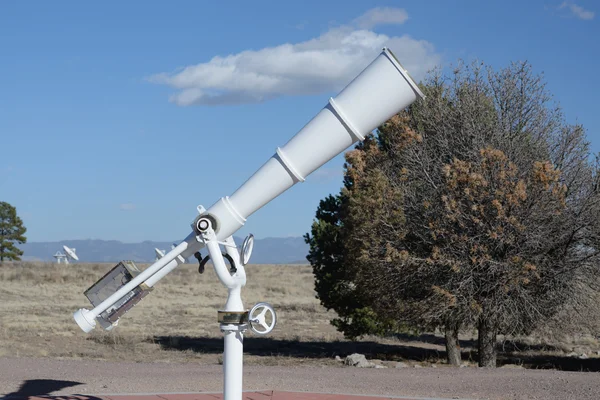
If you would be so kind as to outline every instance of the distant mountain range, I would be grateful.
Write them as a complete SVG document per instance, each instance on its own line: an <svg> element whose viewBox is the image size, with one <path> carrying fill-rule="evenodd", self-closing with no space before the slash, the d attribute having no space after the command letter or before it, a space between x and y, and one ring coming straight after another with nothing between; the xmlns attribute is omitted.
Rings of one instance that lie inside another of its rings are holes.
<svg viewBox="0 0 600 400"><path fill-rule="evenodd" d="M89 240L70 240L55 242L31 242L19 246L24 252L23 260L36 261L54 261L53 255L65 245L72 248L76 248L76 252L81 262L118 262L122 260L132 260L138 262L154 262L155 255L154 248L169 251L173 242L162 242L146 241L139 243L125 243L114 240ZM255 264L307 264L306 258L309 248L302 237L290 237L288 238L273 238L255 239L253 253L250 263ZM236 243L240 246L244 239L235 237ZM207 256L207 251L203 250L202 254ZM197 262L193 258L189 262Z"/></svg>

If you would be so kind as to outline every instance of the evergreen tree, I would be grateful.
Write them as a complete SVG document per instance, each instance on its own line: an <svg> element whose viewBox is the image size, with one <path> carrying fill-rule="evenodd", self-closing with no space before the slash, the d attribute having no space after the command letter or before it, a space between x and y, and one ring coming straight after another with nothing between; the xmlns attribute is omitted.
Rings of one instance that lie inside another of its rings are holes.
<svg viewBox="0 0 600 400"><path fill-rule="evenodd" d="M16 247L15 243L22 244L26 242L26 237L24 236L26 229L23 225L23 221L17 216L16 208L6 202L0 202L0 262L7 260L12 260L19 261L21 256L23 255L23 251Z"/></svg>

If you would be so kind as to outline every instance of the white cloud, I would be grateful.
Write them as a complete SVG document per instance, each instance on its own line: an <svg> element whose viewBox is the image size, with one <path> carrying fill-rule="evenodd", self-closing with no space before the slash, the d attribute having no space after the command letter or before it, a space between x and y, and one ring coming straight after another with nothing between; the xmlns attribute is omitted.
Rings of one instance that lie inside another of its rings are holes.
<svg viewBox="0 0 600 400"><path fill-rule="evenodd" d="M565 1L559 7L559 9L567 9L570 11L571 15L577 18L584 20L592 20L595 16L595 12L586 10L582 7L571 2Z"/></svg>
<svg viewBox="0 0 600 400"><path fill-rule="evenodd" d="M378 25L391 24L403 24L408 18L407 12L403 9L388 7L378 7L370 10L361 16L355 19L354 22L359 28L370 29Z"/></svg>
<svg viewBox="0 0 600 400"><path fill-rule="evenodd" d="M126 211L130 211L135 210L136 206L135 204L131 203L122 203L124 204L120 204L119 207L120 209Z"/></svg>
<svg viewBox="0 0 600 400"><path fill-rule="evenodd" d="M418 40L406 35L392 37L355 26L336 27L315 38L295 44L287 43L258 50L248 50L225 56L215 56L209 61L185 67L174 73L162 73L150 77L151 82L168 85L179 90L169 99L180 106L196 105L216 105L250 103L260 102L286 95L308 95L340 90L374 59L383 47L389 47L417 81L423 77L426 71L440 63L440 57L432 44L424 40ZM366 24L371 26L384 23L400 23L403 10L378 8L370 11L355 20L354 24ZM387 10L392 17L384 18L381 10Z"/></svg>

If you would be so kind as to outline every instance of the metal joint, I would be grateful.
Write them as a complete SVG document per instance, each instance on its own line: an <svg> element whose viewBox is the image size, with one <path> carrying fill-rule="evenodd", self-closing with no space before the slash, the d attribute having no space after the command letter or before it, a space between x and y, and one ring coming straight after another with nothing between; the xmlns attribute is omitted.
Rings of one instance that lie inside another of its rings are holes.
<svg viewBox="0 0 600 400"><path fill-rule="evenodd" d="M361 134L351 122L340 107L334 100L333 98L329 98L329 104L335 116L346 129L355 140L362 141L365 139L365 136Z"/></svg>
<svg viewBox="0 0 600 400"><path fill-rule="evenodd" d="M284 166L287 170L290 175L297 181L300 182L304 182L305 178L300 174L292 163L287 157L281 148L278 147L276 150L276 153L279 159Z"/></svg>

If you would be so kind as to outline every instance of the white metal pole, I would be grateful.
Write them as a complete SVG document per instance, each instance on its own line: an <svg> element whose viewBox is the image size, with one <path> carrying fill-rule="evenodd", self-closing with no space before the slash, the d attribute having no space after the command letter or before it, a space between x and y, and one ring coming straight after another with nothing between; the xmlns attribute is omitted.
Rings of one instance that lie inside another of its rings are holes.
<svg viewBox="0 0 600 400"><path fill-rule="evenodd" d="M221 329L224 334L224 347L223 364L224 380L223 384L224 396L224 400L242 400L243 378L243 336L246 325L221 325Z"/></svg>
<svg viewBox="0 0 600 400"><path fill-rule="evenodd" d="M237 270L232 275L225 263L217 237L211 226L202 234L215 270L220 281L228 290L228 296L223 312L241 313L245 312L241 296L241 288L246 284L246 276L244 267L241 263L233 238L229 237L225 239L226 251L232 258ZM223 369L224 377L223 386L224 400L241 400L243 385L243 335L248 326L243 323L220 323L220 329L224 336Z"/></svg>

